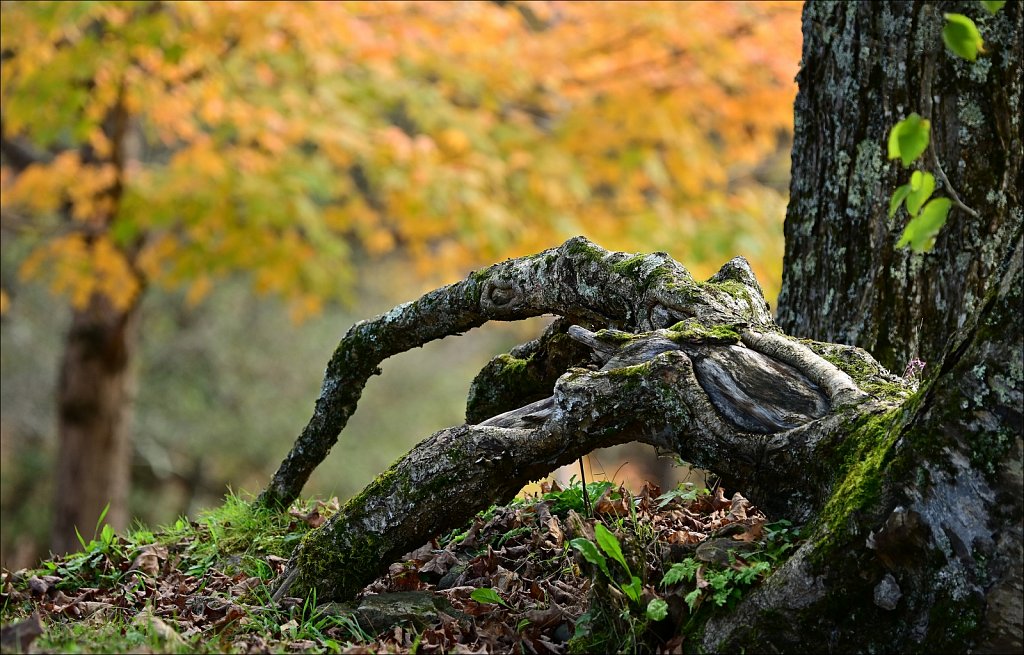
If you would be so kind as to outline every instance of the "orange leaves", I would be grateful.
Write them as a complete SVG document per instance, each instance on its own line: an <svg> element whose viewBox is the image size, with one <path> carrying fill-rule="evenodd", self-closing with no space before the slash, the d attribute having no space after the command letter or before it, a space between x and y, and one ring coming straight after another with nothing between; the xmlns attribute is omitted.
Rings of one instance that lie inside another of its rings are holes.
<svg viewBox="0 0 1024 655"><path fill-rule="evenodd" d="M101 2L73 6L5 3L2 35L17 53L0 71L5 133L70 148L47 167L29 169L5 187L5 199L42 215L70 200L73 217L103 231L116 205L126 233L143 237L137 268L156 283L184 286L196 301L216 279L234 270L251 271L257 288L295 299L297 317L316 310L315 298L339 297L350 269L349 243L375 256L401 249L432 282L459 277L485 261L543 249L579 232L619 249L670 249L696 270L714 270L731 255L746 254L758 272L775 273L780 258L781 191L764 188L751 172L786 147L799 53L799 3L580 2L473 3L423 2L276 3L272 2L127 4ZM128 149L120 203L106 194L118 177L109 166L82 167L74 149L85 144L103 161L125 147L101 128L105 114L119 101L131 115L130 140L143 139L145 148Z"/></svg>
<svg viewBox="0 0 1024 655"><path fill-rule="evenodd" d="M126 310L134 303L140 289L139 282L122 252L106 236L90 240L81 234L74 233L52 239L33 251L22 264L18 274L25 278L42 277L47 280L51 289L55 294L68 296L75 307L80 309L85 307L93 294L100 294L108 298L117 310Z"/></svg>
<svg viewBox="0 0 1024 655"><path fill-rule="evenodd" d="M33 211L43 213L56 211L62 204L64 197L64 190L73 183L82 168L78 155L73 152L65 152L56 157L48 164L33 164L10 182L10 188L5 190L2 201L3 206L24 206Z"/></svg>

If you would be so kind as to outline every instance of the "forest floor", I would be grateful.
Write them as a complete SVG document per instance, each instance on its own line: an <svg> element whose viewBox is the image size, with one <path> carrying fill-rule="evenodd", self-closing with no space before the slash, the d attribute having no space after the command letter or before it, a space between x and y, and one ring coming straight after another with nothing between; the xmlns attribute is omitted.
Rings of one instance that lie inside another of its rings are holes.
<svg viewBox="0 0 1024 655"><path fill-rule="evenodd" d="M739 494L683 486L665 493L649 483L636 495L607 481L587 484L587 500L579 482L566 488L544 485L541 492L483 512L463 528L438 537L396 562L351 603L318 603L315 596L270 601L273 582L301 537L338 510L338 501L298 501L287 514L258 511L240 497L230 494L221 507L154 532L141 527L119 536L106 525L90 541L82 540L82 552L43 561L38 569L3 572L0 596L3 652L461 653L682 652L688 629L718 607L731 604L770 574L799 540L799 530L785 521L771 522Z"/></svg>

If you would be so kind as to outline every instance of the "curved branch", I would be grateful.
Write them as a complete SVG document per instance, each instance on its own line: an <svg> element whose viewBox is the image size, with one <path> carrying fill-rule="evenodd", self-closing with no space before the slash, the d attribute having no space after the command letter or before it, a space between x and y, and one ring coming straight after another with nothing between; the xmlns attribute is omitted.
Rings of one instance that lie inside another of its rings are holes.
<svg viewBox="0 0 1024 655"><path fill-rule="evenodd" d="M581 237L572 238L557 248L496 264L472 274L466 279L431 292L371 320L355 324L339 344L329 362L314 413L257 502L281 508L293 502L316 466L326 457L354 410L366 383L384 359L446 336L459 334L492 320L519 320L543 314L556 314L593 324L637 330L662 328L682 318L691 317L710 323L773 325L760 289L743 281L754 277L743 259L734 260L722 268L726 275L703 285L696 283L687 270L664 253L637 255L607 251Z"/></svg>

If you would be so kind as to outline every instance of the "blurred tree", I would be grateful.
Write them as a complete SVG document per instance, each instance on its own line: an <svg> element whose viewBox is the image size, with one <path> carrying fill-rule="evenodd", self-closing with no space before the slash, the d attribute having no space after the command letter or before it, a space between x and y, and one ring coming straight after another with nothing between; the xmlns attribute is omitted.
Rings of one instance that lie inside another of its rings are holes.
<svg viewBox="0 0 1024 655"><path fill-rule="evenodd" d="M32 246L18 270L23 279L43 279L74 308L61 365L58 395L60 440L54 551L75 547L74 525L89 530L108 501L110 523L124 526L130 447L127 423L140 296L147 286L184 287L194 303L233 271L249 272L256 291L286 297L295 321L316 313L325 301L344 299L353 277L350 254L355 247L373 255L401 249L432 282L462 274L478 262L539 250L577 232L624 249L674 248L701 275L738 250L746 254L763 280L779 278L782 199L771 157L786 150L799 45L799 5L791 3L582 3L543 2L446 3L146 3L4 3L2 4L2 200L4 230ZM0 310L7 311L11 298L0 290Z"/></svg>

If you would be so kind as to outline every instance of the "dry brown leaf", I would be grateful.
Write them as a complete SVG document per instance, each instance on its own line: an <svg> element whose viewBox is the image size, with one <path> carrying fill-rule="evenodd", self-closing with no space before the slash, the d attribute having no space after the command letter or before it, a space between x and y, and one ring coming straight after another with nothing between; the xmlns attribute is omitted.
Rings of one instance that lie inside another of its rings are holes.
<svg viewBox="0 0 1024 655"><path fill-rule="evenodd" d="M698 532L684 530L671 531L667 536L666 541L671 544L678 544L687 545L699 543L705 539L708 535Z"/></svg>
<svg viewBox="0 0 1024 655"><path fill-rule="evenodd" d="M451 567L460 561L450 550L445 549L440 551L433 555L429 561L419 569L424 573L434 573L439 575L443 575L449 571Z"/></svg>
<svg viewBox="0 0 1024 655"><path fill-rule="evenodd" d="M764 536L763 521L750 524L745 531L739 534L733 535L734 540L746 542L753 542L762 540Z"/></svg>

